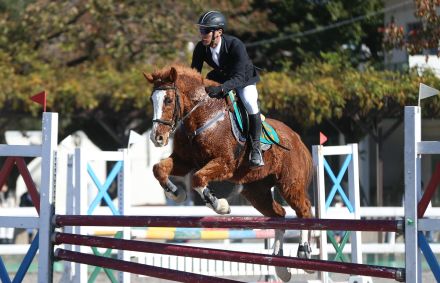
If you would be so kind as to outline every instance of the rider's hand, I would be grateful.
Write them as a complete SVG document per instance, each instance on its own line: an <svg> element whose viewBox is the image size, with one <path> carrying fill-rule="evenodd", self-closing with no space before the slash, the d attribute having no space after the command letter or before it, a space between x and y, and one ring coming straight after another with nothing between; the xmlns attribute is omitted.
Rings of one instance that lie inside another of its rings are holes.
<svg viewBox="0 0 440 283"><path fill-rule="evenodd" d="M224 97L225 95L221 86L209 86L205 88L205 90L209 96L209 97L213 98L217 98L219 99Z"/></svg>

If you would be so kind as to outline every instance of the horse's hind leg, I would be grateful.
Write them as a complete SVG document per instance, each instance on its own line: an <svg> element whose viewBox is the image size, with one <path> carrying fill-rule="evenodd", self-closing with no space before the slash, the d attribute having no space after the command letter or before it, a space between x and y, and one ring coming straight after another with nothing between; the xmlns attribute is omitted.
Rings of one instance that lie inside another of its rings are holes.
<svg viewBox="0 0 440 283"><path fill-rule="evenodd" d="M262 180L262 181L246 184L241 194L260 212L267 217L284 217L286 212L282 206L277 202L273 199L271 189L273 183L268 180ZM273 250L273 254L283 256L283 241L285 230L277 229L275 232L275 240ZM277 276L282 280L286 282L290 281L291 277L290 273L286 267L275 267Z"/></svg>
<svg viewBox="0 0 440 283"><path fill-rule="evenodd" d="M299 186L291 185L280 185L280 192L282 196L290 206L294 209L296 213L298 218L311 218L312 216L311 204L306 191L307 186L303 185ZM310 237L311 233L307 230L301 230L300 242L298 249L297 256L301 258L311 258ZM313 272L311 271L305 270L308 272Z"/></svg>

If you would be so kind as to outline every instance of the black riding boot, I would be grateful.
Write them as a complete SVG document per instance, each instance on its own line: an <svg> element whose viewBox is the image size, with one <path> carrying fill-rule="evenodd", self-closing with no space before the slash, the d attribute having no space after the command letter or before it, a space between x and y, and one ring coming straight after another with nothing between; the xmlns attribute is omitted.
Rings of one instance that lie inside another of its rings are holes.
<svg viewBox="0 0 440 283"><path fill-rule="evenodd" d="M257 167L262 166L265 164L264 163L260 147L260 137L262 129L262 124L261 119L259 111L257 114L249 114L249 134L250 138L251 150L249 158L250 166L253 167Z"/></svg>

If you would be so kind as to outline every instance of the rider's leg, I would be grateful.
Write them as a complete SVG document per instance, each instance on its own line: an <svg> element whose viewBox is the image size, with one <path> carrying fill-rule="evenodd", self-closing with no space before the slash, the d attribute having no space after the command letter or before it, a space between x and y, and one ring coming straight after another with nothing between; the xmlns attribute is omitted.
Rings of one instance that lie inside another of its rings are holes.
<svg viewBox="0 0 440 283"><path fill-rule="evenodd" d="M263 166L264 164L260 147L260 137L262 128L261 121L260 113L257 101L258 99L258 92L255 84L244 87L241 89L237 89L238 94L246 109L249 115L249 132L251 147L251 151L249 159L251 167Z"/></svg>

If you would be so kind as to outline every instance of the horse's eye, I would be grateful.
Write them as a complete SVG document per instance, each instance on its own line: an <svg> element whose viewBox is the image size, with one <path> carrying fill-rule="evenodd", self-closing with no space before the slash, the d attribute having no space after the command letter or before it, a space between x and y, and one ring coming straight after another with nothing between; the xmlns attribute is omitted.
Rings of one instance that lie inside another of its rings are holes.
<svg viewBox="0 0 440 283"><path fill-rule="evenodd" d="M173 100L169 97L165 97L165 101L164 99L165 104L170 104L172 101Z"/></svg>

